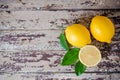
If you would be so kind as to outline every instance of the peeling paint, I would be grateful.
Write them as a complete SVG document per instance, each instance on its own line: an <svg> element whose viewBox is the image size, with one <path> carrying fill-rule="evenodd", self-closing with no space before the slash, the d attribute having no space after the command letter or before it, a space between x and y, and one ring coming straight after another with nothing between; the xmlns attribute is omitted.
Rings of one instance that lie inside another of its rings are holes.
<svg viewBox="0 0 120 80"><path fill-rule="evenodd" d="M39 80L43 79L48 80L58 80L58 78L61 80L117 80L119 79L120 59L120 40L120 11L119 9L120 1L116 0L112 1L108 0L109 1L102 0L104 1L96 0L76 0L72 1L60 0L36 0L38 1L30 0L0 0L0 20L0 55L0 79L11 80L15 79L22 80L30 80L28 79ZM91 43L95 45L101 50L102 58L103 58L101 62L95 67L86 70L87 73L85 73L82 75L77 77L74 73L74 65L64 67L60 65L62 59L65 52L60 45L59 40L59 35L61 31L60 31L63 27L63 29L68 25L74 23L80 23L88 27L90 23L93 16L95 16L96 15L101 15L109 17L114 23L115 25L116 32L111 44L107 44L98 42L96 40L92 39L95 42Z"/></svg>

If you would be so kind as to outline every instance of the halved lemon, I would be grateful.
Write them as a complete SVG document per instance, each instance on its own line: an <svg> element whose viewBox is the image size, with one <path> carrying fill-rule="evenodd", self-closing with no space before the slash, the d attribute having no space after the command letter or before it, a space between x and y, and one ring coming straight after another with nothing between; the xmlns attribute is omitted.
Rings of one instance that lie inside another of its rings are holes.
<svg viewBox="0 0 120 80"><path fill-rule="evenodd" d="M100 50L95 46L91 45L87 45L83 47L82 47L79 52L79 58L80 62L84 64L85 66L89 67L96 66L101 60L101 55Z"/></svg>

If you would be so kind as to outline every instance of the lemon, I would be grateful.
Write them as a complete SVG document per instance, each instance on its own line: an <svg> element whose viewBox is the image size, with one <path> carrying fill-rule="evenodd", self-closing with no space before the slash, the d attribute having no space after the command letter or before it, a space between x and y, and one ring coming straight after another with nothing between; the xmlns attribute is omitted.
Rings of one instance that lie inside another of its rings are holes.
<svg viewBox="0 0 120 80"><path fill-rule="evenodd" d="M111 20L108 18L104 16L95 16L92 20L90 25L90 29L91 33L95 39L99 41L104 42L110 43L113 36L114 36L115 32L114 26Z"/></svg>
<svg viewBox="0 0 120 80"><path fill-rule="evenodd" d="M101 60L101 54L99 50L96 46L91 45L87 45L83 47L82 47L79 52L79 58L80 62L84 64L85 66L89 67L96 66Z"/></svg>
<svg viewBox="0 0 120 80"><path fill-rule="evenodd" d="M74 46L79 48L85 46L87 44L91 43L90 33L89 33L88 29L84 26L80 24L71 24L73 25L68 26L65 31L66 38L69 43Z"/></svg>

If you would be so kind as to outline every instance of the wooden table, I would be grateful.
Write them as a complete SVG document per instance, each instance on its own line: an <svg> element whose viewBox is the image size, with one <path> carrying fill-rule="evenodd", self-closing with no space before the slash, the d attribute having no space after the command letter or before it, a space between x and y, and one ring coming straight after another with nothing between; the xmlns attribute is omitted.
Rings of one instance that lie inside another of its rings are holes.
<svg viewBox="0 0 120 80"><path fill-rule="evenodd" d="M54 80L120 80L120 0L0 0L0 80ZM62 59L65 54L65 51L61 46L59 42L59 34L61 33L61 29L73 23L79 23L83 24L88 27L92 17L96 15L103 15L108 17L114 22L115 26L116 32L111 44L108 44L97 42L94 39L93 44L99 47L102 53L102 60L98 66L90 68L87 68L86 72L80 76L76 76L74 72L74 67L73 65L69 66L61 66L60 64Z"/></svg>

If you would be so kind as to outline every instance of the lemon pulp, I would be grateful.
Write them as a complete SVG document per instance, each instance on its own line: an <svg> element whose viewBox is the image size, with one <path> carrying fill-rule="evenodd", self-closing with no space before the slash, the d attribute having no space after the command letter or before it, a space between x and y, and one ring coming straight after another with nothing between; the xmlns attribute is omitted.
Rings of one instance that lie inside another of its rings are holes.
<svg viewBox="0 0 120 80"><path fill-rule="evenodd" d="M98 48L92 45L88 45L84 46L84 47L80 49L79 54L79 59L82 63L88 67L95 66L101 61L101 54Z"/></svg>

